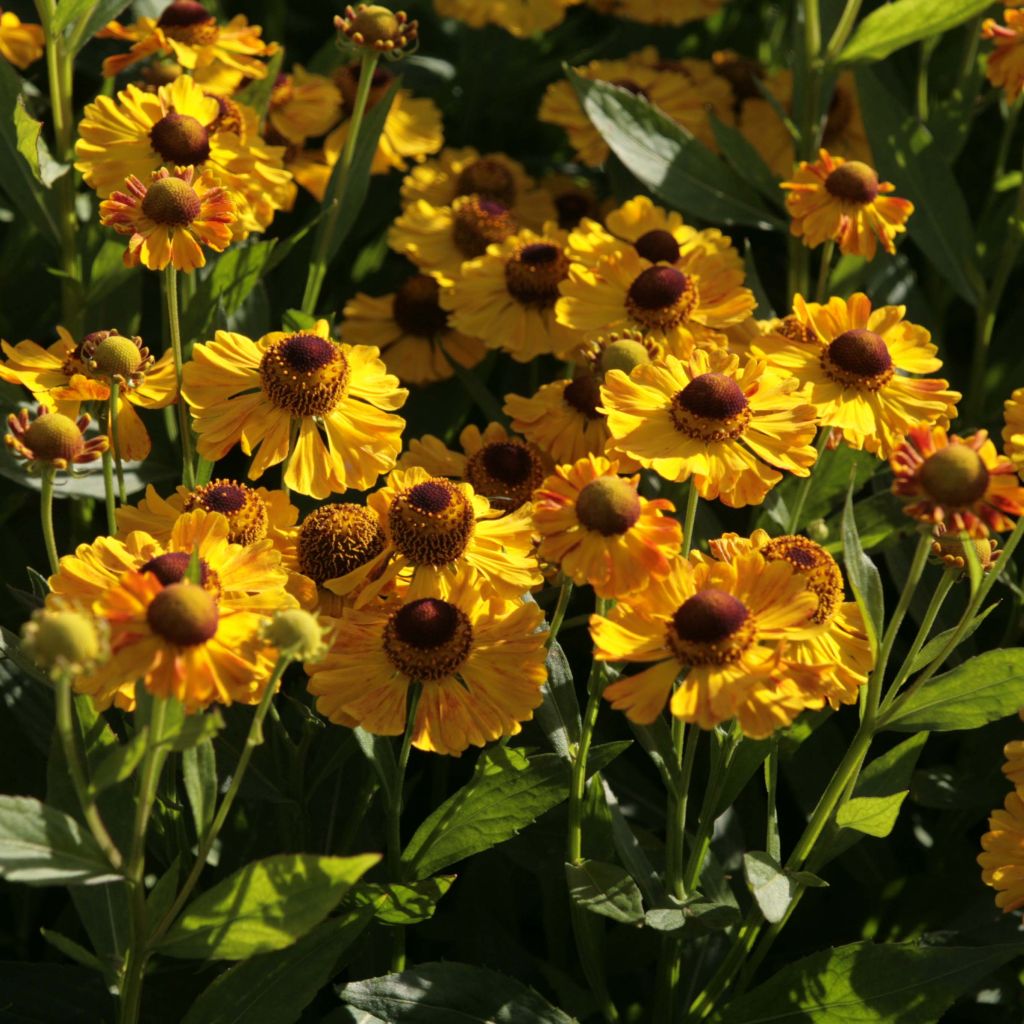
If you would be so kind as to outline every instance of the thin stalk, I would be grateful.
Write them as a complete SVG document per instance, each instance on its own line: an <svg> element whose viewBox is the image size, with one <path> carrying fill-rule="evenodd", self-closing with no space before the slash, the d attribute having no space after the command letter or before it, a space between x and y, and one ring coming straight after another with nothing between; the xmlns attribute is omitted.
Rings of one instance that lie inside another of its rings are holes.
<svg viewBox="0 0 1024 1024"><path fill-rule="evenodd" d="M177 270L171 262L166 267L162 280L170 337L174 358L178 392L176 405L179 436L182 448L183 470L183 483L190 491L195 485L195 475L191 431L187 406L182 393L183 385L183 352L178 302Z"/></svg>
<svg viewBox="0 0 1024 1024"><path fill-rule="evenodd" d="M699 498L699 494L695 482L691 479L689 483L683 526L683 550L692 549L694 545L694 529Z"/></svg>
<svg viewBox="0 0 1024 1024"><path fill-rule="evenodd" d="M814 465L806 476L801 480L789 519L787 533L795 533L800 524L804 508L812 486L813 472L826 449L831 433L831 428L824 426L820 428L816 444L817 455Z"/></svg>
<svg viewBox="0 0 1024 1024"><path fill-rule="evenodd" d="M105 499L105 507L108 533L114 535L117 531L115 511L116 503L113 458L113 454L110 447L102 453L102 465Z"/></svg>
<svg viewBox="0 0 1024 1024"><path fill-rule="evenodd" d="M825 64L831 64L844 47L851 33L859 13L863 0L847 0L846 4L834 31L826 47L824 58Z"/></svg>
<svg viewBox="0 0 1024 1024"><path fill-rule="evenodd" d="M109 410L109 432L117 478L119 500L121 505L126 504L127 500L120 444L118 421L118 415L121 391L120 384L116 378L110 378L110 395L108 400Z"/></svg>
<svg viewBox="0 0 1024 1024"><path fill-rule="evenodd" d="M825 301L828 281L835 249L835 241L829 238L822 247L817 280L814 295L814 302L821 303Z"/></svg>
<svg viewBox="0 0 1024 1024"><path fill-rule="evenodd" d="M573 588L572 580L567 577L563 577L557 600L550 623L547 647L555 642L562 627Z"/></svg>
<svg viewBox="0 0 1024 1024"><path fill-rule="evenodd" d="M803 0L802 6L804 23L804 70L803 107L800 128L800 154L803 159L812 159L817 147L817 121L819 116L820 66L821 37L820 14L818 0Z"/></svg>
<svg viewBox="0 0 1024 1024"><path fill-rule="evenodd" d="M56 470L52 465L46 465L43 469L41 479L40 509L42 530L51 572L56 573L59 568L59 557L55 539L53 520L53 489Z"/></svg>
<svg viewBox="0 0 1024 1024"><path fill-rule="evenodd" d="M328 207L327 218L322 230L318 232L316 248L311 259L301 308L307 315L313 315L327 272L329 260L327 250L334 233L334 226L340 212L340 201L345 189L356 145L366 108L374 73L379 57L376 52L364 52L361 63L359 80L347 137L340 159L341 165L335 179L335 190L324 200Z"/></svg>

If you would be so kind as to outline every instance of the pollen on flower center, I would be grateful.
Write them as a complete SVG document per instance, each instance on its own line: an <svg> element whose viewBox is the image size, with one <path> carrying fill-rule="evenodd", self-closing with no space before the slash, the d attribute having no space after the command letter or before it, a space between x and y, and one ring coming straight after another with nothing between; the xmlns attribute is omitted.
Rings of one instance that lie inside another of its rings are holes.
<svg viewBox="0 0 1024 1024"><path fill-rule="evenodd" d="M600 403L600 381L593 375L586 372L575 377L565 388L563 392L563 399L566 404L589 419L599 419L602 415L597 411Z"/></svg>
<svg viewBox="0 0 1024 1024"><path fill-rule="evenodd" d="M521 304L542 307L552 307L558 297L558 284L568 276L569 262L559 246L544 242L535 242L520 247L507 263L505 269L506 286L509 294Z"/></svg>
<svg viewBox="0 0 1024 1024"><path fill-rule="evenodd" d="M643 270L629 286L626 298L627 311L633 319L648 329L673 327L684 321L698 304L698 292L695 280L673 267L659 265Z"/></svg>
<svg viewBox="0 0 1024 1024"><path fill-rule="evenodd" d="M390 531L396 548L414 565L444 566L452 563L462 555L473 534L475 523L474 509L466 496L449 481L442 478L433 478L396 495L389 510Z"/></svg>
<svg viewBox="0 0 1024 1024"><path fill-rule="evenodd" d="M879 182L876 172L868 165L860 161L848 161L837 167L827 176L824 187L829 194L844 201L864 205L873 201L879 195Z"/></svg>
<svg viewBox="0 0 1024 1024"><path fill-rule="evenodd" d="M340 345L315 335L299 333L273 343L263 355L259 369L263 389L272 403L296 416L322 416L333 410L345 393L349 377L349 366Z"/></svg>
<svg viewBox="0 0 1024 1024"><path fill-rule="evenodd" d="M517 439L486 443L468 458L466 466L465 477L477 493L484 495L495 505L509 511L519 507L530 498L534 489L543 481L544 468L538 452L534 447Z"/></svg>
<svg viewBox="0 0 1024 1024"><path fill-rule="evenodd" d="M195 117L171 111L156 122L150 132L150 142L156 151L168 165L189 166L201 164L210 157L209 132Z"/></svg>
<svg viewBox="0 0 1024 1024"><path fill-rule="evenodd" d="M801 535L783 535L770 540L761 551L768 561L785 560L804 578L806 585L818 598L818 604L812 619L816 624L829 623L841 605L844 595L843 577L835 560L821 545Z"/></svg>
<svg viewBox="0 0 1024 1024"><path fill-rule="evenodd" d="M190 647L204 643L215 636L219 619L218 607L215 598L201 587L190 583L180 582L168 585L154 597L146 612L147 622L153 632L175 646Z"/></svg>
<svg viewBox="0 0 1024 1024"><path fill-rule="evenodd" d="M408 278L399 286L393 301L392 315L395 321L404 332L418 337L435 338L447 329L447 312L439 305L439 285L433 277L423 274L414 274Z"/></svg>
<svg viewBox="0 0 1024 1024"><path fill-rule="evenodd" d="M673 235L669 231L662 229L654 229L642 235L634 244L636 250L639 255L653 263L674 263L679 259L680 251L678 243Z"/></svg>
<svg viewBox="0 0 1024 1024"><path fill-rule="evenodd" d="M468 260L485 254L489 244L501 242L515 232L516 224L512 214L504 204L489 198L473 195L457 198L452 207L453 223L452 236L456 246Z"/></svg>
<svg viewBox="0 0 1024 1024"><path fill-rule="evenodd" d="M989 472L983 461L974 448L966 444L952 444L938 450L927 458L920 471L921 485L930 497L939 504L956 508L968 507L983 497L989 485Z"/></svg>
<svg viewBox="0 0 1024 1024"><path fill-rule="evenodd" d="M603 476L585 485L581 490L576 502L576 515L583 526L604 536L625 534L639 519L642 509L640 499L634 486L627 480L620 477Z"/></svg>
<svg viewBox="0 0 1024 1024"><path fill-rule="evenodd" d="M839 335L825 349L822 359L823 368L834 379L846 386L875 390L883 386L893 375L892 359L884 339L875 332L864 329L851 329Z"/></svg>
<svg viewBox="0 0 1024 1024"><path fill-rule="evenodd" d="M191 559L190 552L169 552L151 559L139 567L139 573L151 572L165 586L182 582L185 578ZM213 573L205 559L199 558L200 587L209 588L213 580Z"/></svg>
<svg viewBox="0 0 1024 1024"><path fill-rule="evenodd" d="M268 535L269 519L266 504L255 490L232 480L217 480L197 488L186 497L183 506L183 511L188 512L198 508L224 515L229 521L228 541L248 546Z"/></svg>
<svg viewBox="0 0 1024 1024"><path fill-rule="evenodd" d="M370 561L382 552L386 545L386 537L376 513L366 507L350 503L335 503L322 506L309 514L303 521L299 530L297 545L300 571L321 586L326 580L344 576Z"/></svg>
<svg viewBox="0 0 1024 1024"><path fill-rule="evenodd" d="M133 340L117 335L110 335L100 342L93 353L91 367L95 372L108 377L118 376L127 378L139 368L143 358L139 347Z"/></svg>
<svg viewBox="0 0 1024 1024"><path fill-rule="evenodd" d="M515 179L507 166L495 158L483 157L468 164L461 172L456 181L456 195L476 194L483 198L494 200L509 208L515 204L517 195Z"/></svg>
<svg viewBox="0 0 1024 1024"><path fill-rule="evenodd" d="M737 660L755 638L755 624L746 605L733 595L716 588L707 588L690 597L680 605L671 618L668 631L670 645L683 664L723 664Z"/></svg>
<svg viewBox="0 0 1024 1024"><path fill-rule="evenodd" d="M149 186L141 204L142 212L155 223L170 227L183 227L192 223L201 211L201 200L189 183L179 178L171 176L156 180Z"/></svg>
<svg viewBox="0 0 1024 1024"><path fill-rule="evenodd" d="M46 413L33 420L25 432L24 443L34 454L35 458L44 461L64 460L70 463L85 450L85 441L81 430L75 421L59 413Z"/></svg>
<svg viewBox="0 0 1024 1024"><path fill-rule="evenodd" d="M423 598L404 605L391 616L384 630L383 645L387 657L400 672L415 681L434 681L453 674L462 666L472 647L472 627L466 614L449 602L435 598Z"/></svg>

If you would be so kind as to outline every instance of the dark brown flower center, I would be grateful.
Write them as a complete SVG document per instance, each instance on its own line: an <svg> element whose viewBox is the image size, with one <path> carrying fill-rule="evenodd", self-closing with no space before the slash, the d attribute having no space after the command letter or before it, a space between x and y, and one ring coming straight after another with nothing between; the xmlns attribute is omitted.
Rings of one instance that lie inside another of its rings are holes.
<svg viewBox="0 0 1024 1024"><path fill-rule="evenodd" d="M868 379L885 373L892 368L892 359L884 339L876 333L866 329L852 329L841 334L828 345L827 356L830 362L841 371L854 377Z"/></svg>
<svg viewBox="0 0 1024 1024"><path fill-rule="evenodd" d="M510 295L521 304L542 307L553 306L559 295L559 283L567 277L569 266L568 260L559 246L545 242L525 244L510 258L505 268L506 286Z"/></svg>
<svg viewBox="0 0 1024 1024"><path fill-rule="evenodd" d="M402 606L389 620L384 631L383 645L385 653L394 666L410 679L429 682L450 676L462 666L472 646L472 627L466 614L449 602L435 598L422 598Z"/></svg>
<svg viewBox="0 0 1024 1024"><path fill-rule="evenodd" d="M466 166L459 175L456 182L456 195L476 194L484 198L496 201L507 207L512 207L516 201L516 184L514 176L506 164L496 158L482 157Z"/></svg>
<svg viewBox="0 0 1024 1024"><path fill-rule="evenodd" d="M484 495L496 507L509 511L519 507L530 498L534 490L543 480L544 468L539 451L532 445L517 439L486 443L468 458L464 477L473 487L476 493Z"/></svg>
<svg viewBox="0 0 1024 1024"><path fill-rule="evenodd" d="M679 259L680 251L678 243L673 235L669 231L661 229L655 229L645 233L634 242L637 253L642 257L654 263L674 263Z"/></svg>
<svg viewBox="0 0 1024 1024"><path fill-rule="evenodd" d="M247 545L254 543L267 535L269 527L269 518L266 504L255 490L232 480L220 479L197 488L186 497L183 506L183 511L188 512L198 508L224 515L229 521L228 540L232 543Z"/></svg>
<svg viewBox="0 0 1024 1024"><path fill-rule="evenodd" d="M482 450L482 461L489 475L513 485L521 483L530 476L534 465L534 460L524 444L520 442L497 442L485 446Z"/></svg>
<svg viewBox="0 0 1024 1024"><path fill-rule="evenodd" d="M680 299L687 287L687 276L674 268L657 266L643 270L629 287L628 296L631 301L642 310L661 310L671 307Z"/></svg>
<svg viewBox="0 0 1024 1024"><path fill-rule="evenodd" d="M201 164L210 157L209 132L196 118L171 111L159 120L150 131L150 143L166 164L180 166L191 166Z"/></svg>
<svg viewBox="0 0 1024 1024"><path fill-rule="evenodd" d="M213 638L216 634L219 617L216 600L208 591L191 583L178 582L168 585L154 597L147 610L146 619L153 632L175 646L184 647L196 646Z"/></svg>
<svg viewBox="0 0 1024 1024"><path fill-rule="evenodd" d="M153 558L139 567L139 572L151 572L165 586L182 582L185 578L191 559L190 552L169 552ZM211 571L207 562L199 558L200 586L207 587L211 580Z"/></svg>
<svg viewBox="0 0 1024 1024"><path fill-rule="evenodd" d="M396 636L403 642L421 649L436 647L452 639L458 625L458 609L447 601L431 598L423 598L401 607L394 619Z"/></svg>
<svg viewBox="0 0 1024 1024"><path fill-rule="evenodd" d="M586 372L575 377L565 388L563 392L563 399L569 406L589 419L598 419L602 415L597 411L601 401L600 390L600 381L593 375Z"/></svg>
<svg viewBox="0 0 1024 1024"><path fill-rule="evenodd" d="M710 372L697 376L676 395L673 401L684 410L705 419L726 420L737 416L747 408L748 402L740 387L734 379L722 373Z"/></svg>
<svg viewBox="0 0 1024 1024"><path fill-rule="evenodd" d="M195 25L208 20L212 17L203 5L193 0L175 0L165 8L156 22L161 28L176 27L186 27Z"/></svg>
<svg viewBox="0 0 1024 1024"><path fill-rule="evenodd" d="M445 479L433 478L396 495L389 510L389 522L392 539L397 549L414 565L442 566L450 564L462 555L474 531L475 519L473 508L463 493Z"/></svg>
<svg viewBox="0 0 1024 1024"><path fill-rule="evenodd" d="M940 448L926 460L920 471L921 485L932 499L939 504L955 508L969 507L983 497L988 489L989 471L975 449L966 444L951 444L944 448Z"/></svg>
<svg viewBox="0 0 1024 1024"><path fill-rule="evenodd" d="M553 197L557 213L559 228L568 229L576 226L582 218L591 214L594 205L590 197L582 191L568 191Z"/></svg>
<svg viewBox="0 0 1024 1024"><path fill-rule="evenodd" d="M699 644L718 644L735 634L749 617L749 612L743 602L727 592L713 588L708 588L687 599L676 611L672 618L672 625L679 638L685 642Z"/></svg>
<svg viewBox="0 0 1024 1024"><path fill-rule="evenodd" d="M338 353L337 346L328 340L315 335L298 334L286 340L282 345L281 356L288 366L300 373L309 373L322 368L333 362Z"/></svg>
<svg viewBox="0 0 1024 1024"><path fill-rule="evenodd" d="M418 337L435 338L447 329L447 314L439 303L439 285L433 277L423 274L415 274L406 279L398 288L393 301L393 316L395 321L404 332Z"/></svg>
<svg viewBox="0 0 1024 1024"><path fill-rule="evenodd" d="M333 410L344 395L349 376L348 363L339 344L315 335L299 333L274 342L263 355L259 368L263 389L272 403L296 416L321 416Z"/></svg>
<svg viewBox="0 0 1024 1024"><path fill-rule="evenodd" d="M873 201L879 195L879 181L876 173L872 168L860 161L847 161L828 174L825 183L825 189L831 195L843 201L864 205Z"/></svg>
<svg viewBox="0 0 1024 1024"><path fill-rule="evenodd" d="M582 488L576 502L577 517L583 526L604 536L623 535L635 524L641 515L642 507L640 499L635 488L629 481L619 477L604 476L590 482Z"/></svg>
<svg viewBox="0 0 1024 1024"><path fill-rule="evenodd" d="M452 204L453 226L453 241L462 254L469 260L484 255L489 244L501 242L516 232L516 223L511 213L505 205L494 200L473 195L457 198Z"/></svg>
<svg viewBox="0 0 1024 1024"><path fill-rule="evenodd" d="M427 481L427 482L416 485L408 491L408 500L416 508L423 512L436 513L443 512L451 504L454 492L439 481Z"/></svg>
<svg viewBox="0 0 1024 1024"><path fill-rule="evenodd" d="M385 549L386 537L376 514L370 509L351 503L332 503L320 507L309 514L303 521L299 530L297 546L300 571L321 586L326 580L342 577L370 561Z"/></svg>
<svg viewBox="0 0 1024 1024"><path fill-rule="evenodd" d="M789 563L804 579L809 590L813 591L818 599L818 605L812 619L819 624L831 622L844 597L843 577L835 560L821 545L801 535L783 535L770 540L761 551L768 561L783 560Z"/></svg>

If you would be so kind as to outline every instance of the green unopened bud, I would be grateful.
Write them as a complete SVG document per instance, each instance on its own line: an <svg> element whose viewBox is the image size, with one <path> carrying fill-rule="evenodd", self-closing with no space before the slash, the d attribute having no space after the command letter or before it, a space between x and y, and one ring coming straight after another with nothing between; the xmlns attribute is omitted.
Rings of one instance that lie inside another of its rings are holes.
<svg viewBox="0 0 1024 1024"><path fill-rule="evenodd" d="M107 641L104 632L94 618L79 611L45 608L36 611L22 629L23 648L36 664L51 674L62 672L78 674L89 670L106 657Z"/></svg>
<svg viewBox="0 0 1024 1024"><path fill-rule="evenodd" d="M269 643L297 660L308 662L314 662L322 659L327 652L330 629L321 626L316 616L302 609L295 608L279 612L266 626L264 636Z"/></svg>

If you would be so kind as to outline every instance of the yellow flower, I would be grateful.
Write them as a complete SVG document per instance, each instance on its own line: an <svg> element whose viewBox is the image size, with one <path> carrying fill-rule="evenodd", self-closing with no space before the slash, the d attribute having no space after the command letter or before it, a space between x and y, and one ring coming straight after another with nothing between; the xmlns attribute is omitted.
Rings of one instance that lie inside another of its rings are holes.
<svg viewBox="0 0 1024 1024"><path fill-rule="evenodd" d="M395 293L377 297L359 293L345 304L341 332L351 342L379 345L386 367L405 384L421 385L452 378L454 371L450 359L468 369L482 360L486 353L483 343L449 327L447 312L440 305L438 280L424 274L412 274L400 285Z"/></svg>
<svg viewBox="0 0 1024 1024"><path fill-rule="evenodd" d="M665 514L676 510L667 499L646 500L637 493L638 477L618 476L618 463L591 454L572 465L559 466L535 492L533 510L534 525L541 537L537 555L558 566L577 585L590 584L600 597L617 598L645 587L651 579L667 577L683 537L679 521Z"/></svg>
<svg viewBox="0 0 1024 1024"><path fill-rule="evenodd" d="M138 338L129 339L112 330L92 332L78 345L63 327L57 326L58 340L46 348L26 339L14 346L1 342L7 360L0 364L0 380L27 387L36 399L69 416L77 416L81 403L90 401L107 402L110 395L111 370L118 376L120 385L117 402L118 451L125 460L142 460L148 457L151 447L149 434L134 408L161 408L175 401L177 390L172 353L167 352L155 362Z"/></svg>
<svg viewBox="0 0 1024 1024"><path fill-rule="evenodd" d="M1002 750L1006 759L1001 770L1015 786L1024 785L1024 740L1015 740L1007 743Z"/></svg>
<svg viewBox="0 0 1024 1024"><path fill-rule="evenodd" d="M1008 102L1014 102L1024 88L1024 24L1024 10L1003 9L1004 25L991 18L985 19L982 25L981 38L995 42L995 48L987 55L986 74L991 85L1003 88Z"/></svg>
<svg viewBox="0 0 1024 1024"><path fill-rule="evenodd" d="M1024 514L1024 490L1009 459L999 455L984 429L968 437L950 436L943 426L919 425L909 430L890 460L893 476L892 492L904 502L904 513L920 521L942 526L950 532L966 531L971 537L987 537L991 531L1004 532L1014 529L1015 518Z"/></svg>
<svg viewBox="0 0 1024 1024"><path fill-rule="evenodd" d="M24 408L7 416L9 433L4 437L5 444L15 457L26 460L30 472L36 472L48 467L58 470L72 470L76 467L99 459L109 445L109 440L104 434L87 440L83 434L90 421L88 414L74 419L61 413L51 411L44 405L39 405L35 416L31 416L28 410Z"/></svg>
<svg viewBox="0 0 1024 1024"><path fill-rule="evenodd" d="M634 675L620 678L605 689L604 697L636 723L653 723L668 701L672 716L706 729L735 718L746 736L759 739L789 725L806 705L804 688L811 688L825 666L805 666L788 657L788 643L820 631L811 621L818 599L786 560L767 561L760 552L750 550L729 563L699 558L677 558L668 577L652 581L645 590L620 601L608 618L592 615L590 627L596 660L655 664Z"/></svg>
<svg viewBox="0 0 1024 1024"><path fill-rule="evenodd" d="M586 79L608 82L646 99L664 114L684 127L710 148L717 149L707 110L708 104L715 105L708 88L728 91L727 83L696 85L690 76L669 70L660 70L634 58L614 60L596 60L573 70ZM609 153L607 144L583 111L572 85L562 79L548 86L538 113L539 120L563 128L580 161L588 166L599 167L607 160Z"/></svg>
<svg viewBox="0 0 1024 1024"><path fill-rule="evenodd" d="M1010 397L1004 404L1004 427L1002 433L1005 453L1016 466L1018 472L1024 477L1024 387L1015 390Z"/></svg>
<svg viewBox="0 0 1024 1024"><path fill-rule="evenodd" d="M366 50L386 53L394 59L398 58L398 52L412 47L418 36L418 20L409 21L408 16L404 11L395 11L379 5L358 4L355 8L347 6L343 15L334 15L334 27L353 44Z"/></svg>
<svg viewBox="0 0 1024 1024"><path fill-rule="evenodd" d="M773 538L758 528L748 539L729 533L710 543L711 553L717 559L728 562L753 550L759 551L768 562L784 560L802 577L807 587L817 597L817 606L811 621L822 628L803 639L793 639L786 644L786 656L796 663L812 666L828 665L828 670L819 677L805 676L796 680L802 691L807 707L822 707L826 701L833 708L857 702L860 687L865 684L875 661L860 608L854 601L846 601L842 574L834 558L817 543L799 535L786 535Z"/></svg>
<svg viewBox="0 0 1024 1024"><path fill-rule="evenodd" d="M757 304L752 292L743 286L742 264L736 265L731 247L721 251L699 245L680 255L677 263L651 262L632 247L599 259L593 267L573 262L556 307L558 322L591 336L617 330L638 330L667 352L685 358L697 347L725 347L725 329L748 318Z"/></svg>
<svg viewBox="0 0 1024 1024"><path fill-rule="evenodd" d="M451 287L442 292L441 303L451 314L452 327L482 339L486 347L503 349L519 362L527 362L540 354L565 353L582 340L574 329L556 320L555 309L561 283L565 280L569 267L565 252L566 234L550 222L541 235L525 229L501 242L488 247L485 255L463 264L461 275Z"/></svg>
<svg viewBox="0 0 1024 1024"><path fill-rule="evenodd" d="M894 237L906 230L905 223L915 208L910 201L885 194L895 191L895 184L879 181L876 171L861 161L845 161L822 148L817 162L800 162L792 181L783 181L780 186L787 191L786 205L792 219L790 229L792 235L801 238L806 246L814 248L830 240L837 242L842 253L862 256L868 260L874 259L878 243L890 254L895 252Z"/></svg>
<svg viewBox="0 0 1024 1024"><path fill-rule="evenodd" d="M556 173L548 173L541 181L541 186L549 195L554 204L556 213L553 217L549 216L543 219L555 219L559 227L566 230L576 227L584 217L595 218L599 216L602 205L595 187L585 177Z"/></svg>
<svg viewBox="0 0 1024 1024"><path fill-rule="evenodd" d="M151 94L129 84L115 99L102 95L86 106L78 131L75 166L83 175L85 182L103 198L122 186L125 178L132 176L145 180L160 167L193 167L199 173L210 169L230 193L239 213L233 230L237 241L249 232L266 230L277 209L284 208L291 195L291 176L283 167L284 147L268 146L258 134L256 114L236 101L208 94L193 78L184 75Z"/></svg>
<svg viewBox="0 0 1024 1024"><path fill-rule="evenodd" d="M659 0L587 0L588 5L601 13L645 24L679 26L695 20L702 20L714 13L724 4L726 0L673 0L669 3Z"/></svg>
<svg viewBox="0 0 1024 1024"><path fill-rule="evenodd" d="M231 243L231 225L237 220L237 212L231 197L209 170L195 180L193 168L188 167L171 174L164 167L154 173L148 187L132 175L125 179L126 192L116 191L100 203L100 219L102 224L130 237L123 259L126 266L133 267L141 264L152 270L162 270L169 265L189 274L206 263L203 245L220 253Z"/></svg>
<svg viewBox="0 0 1024 1024"><path fill-rule="evenodd" d="M43 54L45 43L45 36L41 25L22 22L15 13L7 11L0 11L0 56L20 69L24 69L39 59Z"/></svg>
<svg viewBox="0 0 1024 1024"><path fill-rule="evenodd" d="M236 73L238 78L263 79L268 71L262 59L277 52L277 45L261 41L262 28L249 25L245 15L239 15L223 26L218 25L215 17L195 0L174 0L163 11L158 19L143 17L128 26L111 20L97 36L132 43L127 53L106 58L103 63L103 75L114 76L143 59L155 54L173 57L182 67L195 72L197 78L224 67Z"/></svg>
<svg viewBox="0 0 1024 1024"><path fill-rule="evenodd" d="M305 71L301 65L295 64L291 73L278 76L271 94L267 112L267 118L272 132L287 144L302 145L307 138L324 136L337 122L341 113L342 99L340 90L329 77Z"/></svg>
<svg viewBox="0 0 1024 1024"><path fill-rule="evenodd" d="M309 691L317 697L317 710L338 725L357 726L376 734L399 735L405 731L409 691L414 682L422 686L412 732L412 743L418 749L457 756L471 745L482 746L501 737L516 735L542 701L541 687L546 678L543 615L534 603L495 603L482 596L472 578L462 577L449 586L422 597L405 596L346 613L338 622L330 653L319 663L307 666Z"/></svg>
<svg viewBox="0 0 1024 1024"><path fill-rule="evenodd" d="M408 394L386 370L376 347L336 343L330 339L327 321L321 320L306 332L271 332L255 342L241 334L218 330L213 342L195 345L191 359L184 367L184 396L191 407L200 455L216 463L239 441L245 454L254 454L248 477L257 480L267 468L290 458L283 478L288 489L320 499L349 488L366 489L393 466L401 446L402 418L392 413L403 405ZM297 425L297 439L291 445L292 424Z"/></svg>
<svg viewBox="0 0 1024 1024"><path fill-rule="evenodd" d="M564 20L567 8L581 2L580 0L497 0L434 0L434 7L438 15L459 20L474 28L480 28L489 23L499 26L517 38L524 38L553 29Z"/></svg>
<svg viewBox="0 0 1024 1024"><path fill-rule="evenodd" d="M391 472L385 486L367 497L367 508L376 514L387 541L380 555L344 576L324 583L325 588L344 597L362 587L355 604L364 604L399 579L408 583L407 595L412 598L428 595L464 568L475 574L482 593L513 601L542 580L532 549L532 527L528 505L503 515L467 483L454 483L418 467Z"/></svg>
<svg viewBox="0 0 1024 1024"><path fill-rule="evenodd" d="M996 890L995 904L1005 913L1011 913L1024 906L1024 787L1019 786L1006 796L1003 809L996 809L989 818L989 831L981 837L982 852L976 859L981 868L983 882Z"/></svg>
<svg viewBox="0 0 1024 1024"><path fill-rule="evenodd" d="M762 502L768 491L782 479L781 470L806 477L817 456L812 443L817 426L813 408L800 401L797 379L779 374L762 360L748 359L741 369L738 357L723 352L696 350L687 363L668 355L664 365L646 364L638 366L629 378L620 370L610 371L600 393L611 436L610 454L621 450L668 480L680 482L691 478L702 498L719 500L733 508Z"/></svg>
<svg viewBox="0 0 1024 1024"><path fill-rule="evenodd" d="M825 306L808 302L796 295L789 336L767 335L753 345L754 351L775 366L798 377L823 426L839 429L848 445L889 459L905 432L919 424L936 424L946 427L955 415L960 393L949 390L947 381L908 376L937 372L942 366L927 329L904 320L905 306L885 306L873 311L868 296L858 292L848 299L833 297Z"/></svg>
<svg viewBox="0 0 1024 1024"><path fill-rule="evenodd" d="M418 466L433 476L463 481L471 485L476 494L486 497L491 505L504 511L513 511L529 501L534 491L544 478L550 463L537 446L512 435L499 423L490 423L482 432L474 425L466 426L459 435L460 452L451 451L440 438L430 435L410 441L408 451L399 458L398 468L403 470Z"/></svg>

